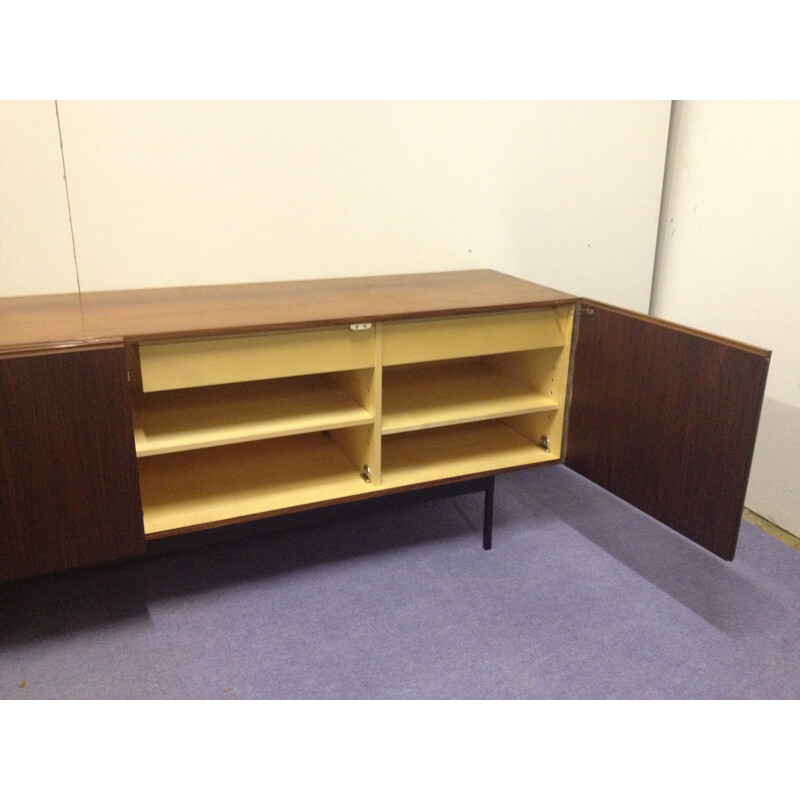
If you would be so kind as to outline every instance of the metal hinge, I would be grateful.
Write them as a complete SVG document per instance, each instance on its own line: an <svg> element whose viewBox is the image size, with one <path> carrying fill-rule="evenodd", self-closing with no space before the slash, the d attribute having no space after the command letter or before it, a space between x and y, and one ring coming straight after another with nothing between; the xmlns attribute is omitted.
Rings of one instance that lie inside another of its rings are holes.
<svg viewBox="0 0 800 800"><path fill-rule="evenodd" d="M364 323L353 323L349 325L350 330L357 331L369 330L372 326L372 322L368 322Z"/></svg>

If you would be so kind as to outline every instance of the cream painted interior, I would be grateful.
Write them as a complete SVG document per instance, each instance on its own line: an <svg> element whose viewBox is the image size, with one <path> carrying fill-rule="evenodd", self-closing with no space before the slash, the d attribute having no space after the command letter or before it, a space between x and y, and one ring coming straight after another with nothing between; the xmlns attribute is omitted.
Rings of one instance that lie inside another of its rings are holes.
<svg viewBox="0 0 800 800"><path fill-rule="evenodd" d="M139 358L128 361L133 375L131 393L146 535L159 537L184 529L303 507L338 498L555 461L561 456L571 344L572 305L556 309L446 318L413 323L378 323L368 331L315 331L139 345ZM341 371L321 375L320 363L333 367L341 353L341 334L358 336L369 363L338 363ZM307 368L309 374L287 373L280 351L294 352L293 366ZM431 334L424 339L444 343L444 348L420 350L420 325Z"/></svg>

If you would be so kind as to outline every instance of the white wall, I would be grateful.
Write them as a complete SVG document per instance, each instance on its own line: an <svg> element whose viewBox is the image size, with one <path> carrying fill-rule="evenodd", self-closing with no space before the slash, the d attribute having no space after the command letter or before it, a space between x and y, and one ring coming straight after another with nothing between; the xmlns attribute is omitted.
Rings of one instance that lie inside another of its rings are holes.
<svg viewBox="0 0 800 800"><path fill-rule="evenodd" d="M800 265L800 102L723 102L695 101L675 103L667 164L652 309L655 315L772 349L773 353L746 506L786 529L800 535Z"/></svg>
<svg viewBox="0 0 800 800"><path fill-rule="evenodd" d="M68 102L59 102L79 273L83 290L415 272L490 267L564 290L645 311L649 301L669 114L668 102Z"/></svg>
<svg viewBox="0 0 800 800"><path fill-rule="evenodd" d="M0 101L0 295L29 295L76 292L78 288L72 246L55 107L53 101Z"/></svg>

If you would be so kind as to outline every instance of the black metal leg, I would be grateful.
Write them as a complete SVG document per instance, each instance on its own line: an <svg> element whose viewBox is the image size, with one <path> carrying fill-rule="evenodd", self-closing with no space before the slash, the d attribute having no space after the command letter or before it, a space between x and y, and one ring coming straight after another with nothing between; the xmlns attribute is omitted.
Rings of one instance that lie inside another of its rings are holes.
<svg viewBox="0 0 800 800"><path fill-rule="evenodd" d="M483 538L483 549L490 550L492 545L493 507L495 478L493 476L487 479L485 493L484 521Z"/></svg>

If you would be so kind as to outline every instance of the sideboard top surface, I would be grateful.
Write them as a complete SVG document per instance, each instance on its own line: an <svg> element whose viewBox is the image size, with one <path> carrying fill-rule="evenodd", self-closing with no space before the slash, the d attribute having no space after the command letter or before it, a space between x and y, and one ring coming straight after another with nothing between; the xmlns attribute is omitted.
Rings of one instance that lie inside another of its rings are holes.
<svg viewBox="0 0 800 800"><path fill-rule="evenodd" d="M113 291L0 299L0 350L8 350L96 343L123 339L156 340L183 336L214 335L275 329L284 329L505 310L572 304L576 297L489 269L401 275Z"/></svg>

